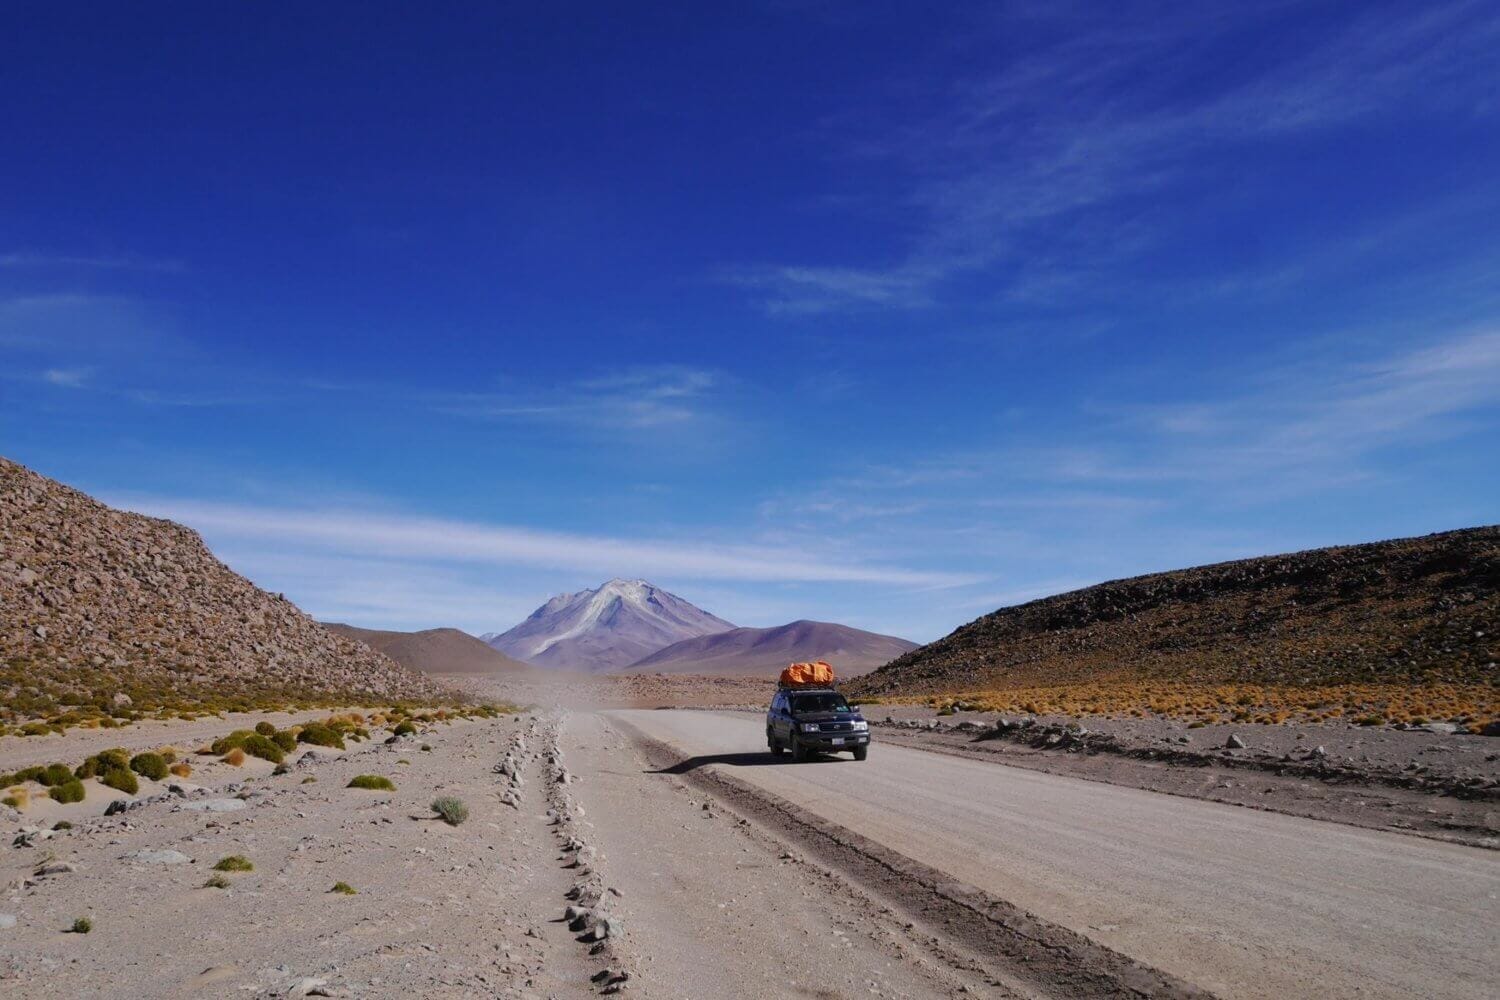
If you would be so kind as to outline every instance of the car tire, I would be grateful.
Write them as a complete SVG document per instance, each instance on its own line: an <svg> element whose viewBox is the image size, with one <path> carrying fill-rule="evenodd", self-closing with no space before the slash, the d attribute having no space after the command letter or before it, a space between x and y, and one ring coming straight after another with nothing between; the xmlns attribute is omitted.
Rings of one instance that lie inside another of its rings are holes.
<svg viewBox="0 0 1500 1000"><path fill-rule="evenodd" d="M810 756L807 748L803 746L794 733L791 737L791 744L790 748L794 760L798 762L806 762Z"/></svg>
<svg viewBox="0 0 1500 1000"><path fill-rule="evenodd" d="M772 733L767 733L767 742L770 753L775 756L781 756L785 749Z"/></svg>
<svg viewBox="0 0 1500 1000"><path fill-rule="evenodd" d="M855 761L862 761L866 760L868 753L868 746L860 746L852 749L853 757Z"/></svg>

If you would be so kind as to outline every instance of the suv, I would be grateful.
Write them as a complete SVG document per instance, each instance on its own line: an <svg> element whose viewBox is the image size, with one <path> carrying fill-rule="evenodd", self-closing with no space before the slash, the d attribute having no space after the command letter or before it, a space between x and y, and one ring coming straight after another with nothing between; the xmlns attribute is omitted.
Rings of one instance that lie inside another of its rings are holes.
<svg viewBox="0 0 1500 1000"><path fill-rule="evenodd" d="M801 689L782 688L777 691L768 710L766 722L767 743L772 754L778 755L789 749L796 761L806 760L811 753L850 751L858 762L866 759L870 740L869 725L855 707L851 707L843 695L829 688Z"/></svg>

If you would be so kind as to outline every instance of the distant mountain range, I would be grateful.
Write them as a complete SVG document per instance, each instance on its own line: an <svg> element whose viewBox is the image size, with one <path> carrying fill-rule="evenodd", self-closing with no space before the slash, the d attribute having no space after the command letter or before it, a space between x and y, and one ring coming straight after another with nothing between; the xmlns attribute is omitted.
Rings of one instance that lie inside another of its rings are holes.
<svg viewBox="0 0 1500 1000"><path fill-rule="evenodd" d="M625 671L631 673L687 673L731 676L773 673L791 662L822 659L832 662L839 677L851 677L866 673L917 647L916 643L900 638L873 633L838 624L801 620L782 626L767 628L738 628L719 633L682 640L636 661Z"/></svg>
<svg viewBox="0 0 1500 1000"><path fill-rule="evenodd" d="M733 625L644 580L613 579L596 589L555 596L520 624L503 633L486 635L483 640L503 653L535 665L590 671L604 671L626 667L662 648L682 640L734 629Z"/></svg>
<svg viewBox="0 0 1500 1000"><path fill-rule="evenodd" d="M413 632L371 630L340 623L324 623L325 628L371 647L403 665L426 674L458 673L471 674L514 674L530 672L533 668L502 653L479 639L455 628L436 628Z"/></svg>
<svg viewBox="0 0 1500 1000"><path fill-rule="evenodd" d="M1308 686L1342 684L1494 685L1500 674L1500 525L1416 537L1261 557L1114 581L995 611L862 677L854 687L862 695L903 695L1117 681L1163 680L1209 684L1232 683Z"/></svg>
<svg viewBox="0 0 1500 1000"><path fill-rule="evenodd" d="M480 638L504 653L534 665L596 672L711 674L723 676L768 675L796 660L829 659L841 676L857 676L917 647L914 643L837 624L803 620L771 628L739 628L644 580L612 580L595 589L554 597L517 626L504 633L488 633Z"/></svg>

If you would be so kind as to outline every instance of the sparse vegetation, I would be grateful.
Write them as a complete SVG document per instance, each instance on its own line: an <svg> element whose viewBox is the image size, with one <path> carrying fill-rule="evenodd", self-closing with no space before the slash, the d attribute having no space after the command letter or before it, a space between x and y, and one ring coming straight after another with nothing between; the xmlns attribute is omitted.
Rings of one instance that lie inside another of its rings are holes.
<svg viewBox="0 0 1500 1000"><path fill-rule="evenodd" d="M279 765L284 759L284 751L276 742L260 732L251 730L236 730L227 736L215 741L211 746L212 753L219 755L226 755L236 750L240 751Z"/></svg>
<svg viewBox="0 0 1500 1000"><path fill-rule="evenodd" d="M268 737L274 736L277 730L274 724L264 720L257 723L255 727L255 732L261 735Z"/></svg>
<svg viewBox="0 0 1500 1000"><path fill-rule="evenodd" d="M99 775L99 783L134 796L139 790L139 783L135 774L127 767L116 767Z"/></svg>
<svg viewBox="0 0 1500 1000"><path fill-rule="evenodd" d="M1476 727L1500 716L1500 692L1489 686L1434 684L1415 686L1395 684L1327 685L1323 686L1200 684L1189 681L1144 681L1117 676L1086 683L998 687L923 698L942 715L956 702L966 703L972 710L1008 714L1126 717L1152 717L1187 721L1190 727L1230 722L1249 724L1313 723L1346 720L1363 726L1402 722L1412 724L1435 719ZM863 698L865 705L902 699Z"/></svg>
<svg viewBox="0 0 1500 1000"><path fill-rule="evenodd" d="M300 784L306 785L307 784L316 783L317 779L315 776L310 775L303 778Z"/></svg>
<svg viewBox="0 0 1500 1000"><path fill-rule="evenodd" d="M245 751L239 747L235 747L227 752L222 758L224 763L237 767L242 766L247 758Z"/></svg>
<svg viewBox="0 0 1500 1000"><path fill-rule="evenodd" d="M73 824L66 820L59 820L51 827L55 831L65 831L73 828Z"/></svg>
<svg viewBox="0 0 1500 1000"><path fill-rule="evenodd" d="M254 866L250 860L241 855L229 855L219 860L213 867L213 871L224 872L253 872Z"/></svg>
<svg viewBox="0 0 1500 1000"><path fill-rule="evenodd" d="M298 742L314 745L342 749L346 748L343 735L335 729L327 725L316 723L312 723L302 728L297 736Z"/></svg>
<svg viewBox="0 0 1500 1000"><path fill-rule="evenodd" d="M461 799L451 796L440 796L431 803L431 809L447 824L455 827L463 823L469 817L469 809Z"/></svg>
<svg viewBox="0 0 1500 1000"><path fill-rule="evenodd" d="M130 755L126 749L115 748L103 751L88 758L75 770L75 776L80 779L87 779L114 770L129 770Z"/></svg>
<svg viewBox="0 0 1500 1000"><path fill-rule="evenodd" d="M395 791L395 785L390 779L383 776L366 774L355 776L346 787L370 790Z"/></svg>
<svg viewBox="0 0 1500 1000"><path fill-rule="evenodd" d="M331 893L347 895L353 895L357 894L357 890L344 881L337 881L329 891Z"/></svg>
<svg viewBox="0 0 1500 1000"><path fill-rule="evenodd" d="M223 874L214 874L208 878L204 884L205 888L227 889L231 887L232 883Z"/></svg>
<svg viewBox="0 0 1500 1000"><path fill-rule="evenodd" d="M409 720L403 720L394 727L393 734L399 736L413 735L417 733L417 727Z"/></svg>
<svg viewBox="0 0 1500 1000"><path fill-rule="evenodd" d="M69 932L79 934L89 934L93 928L92 920L86 917L78 917L69 928Z"/></svg>
<svg viewBox="0 0 1500 1000"><path fill-rule="evenodd" d="M86 796L86 789L82 782L75 778L71 778L66 782L52 786L47 794L55 801L62 804L76 803L84 800Z"/></svg>
<svg viewBox="0 0 1500 1000"><path fill-rule="evenodd" d="M169 767L167 762L159 753L140 753L132 758L129 763L130 769L140 775L156 781L164 780L169 775Z"/></svg>
<svg viewBox="0 0 1500 1000"><path fill-rule="evenodd" d="M173 764L169 768L169 772L173 775L180 778L186 778L192 775L192 766L186 762L178 762Z"/></svg>

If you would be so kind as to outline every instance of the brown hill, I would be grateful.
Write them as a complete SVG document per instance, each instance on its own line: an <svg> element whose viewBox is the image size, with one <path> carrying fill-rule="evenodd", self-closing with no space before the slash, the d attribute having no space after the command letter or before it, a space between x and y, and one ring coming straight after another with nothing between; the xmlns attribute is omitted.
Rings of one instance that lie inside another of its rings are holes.
<svg viewBox="0 0 1500 1000"><path fill-rule="evenodd" d="M281 596L264 592L216 560L196 533L176 523L112 509L74 490L0 457L0 709L5 719L49 716L67 707L84 716L100 709L123 713L161 708L244 707L301 702L362 702L433 698L444 692L433 682L357 642L330 633Z"/></svg>
<svg viewBox="0 0 1500 1000"><path fill-rule="evenodd" d="M410 632L365 629L341 623L324 623L324 627L346 637L363 643L405 666L428 674L441 673L528 673L534 669L530 666L507 656L471 635L454 628L439 628Z"/></svg>
<svg viewBox="0 0 1500 1000"><path fill-rule="evenodd" d="M863 695L920 694L1124 681L1307 686L1328 685L1457 685L1492 694L1500 673L1500 527L1490 526L1412 538L1257 558L1114 581L996 611L963 626L945 638L904 655L851 686Z"/></svg>
<svg viewBox="0 0 1500 1000"><path fill-rule="evenodd" d="M852 677L866 672L916 647L915 643L838 624L802 620L771 628L741 628L679 641L639 660L624 671L630 673L704 674L721 676L772 675L791 662L822 659L832 663L839 677Z"/></svg>

